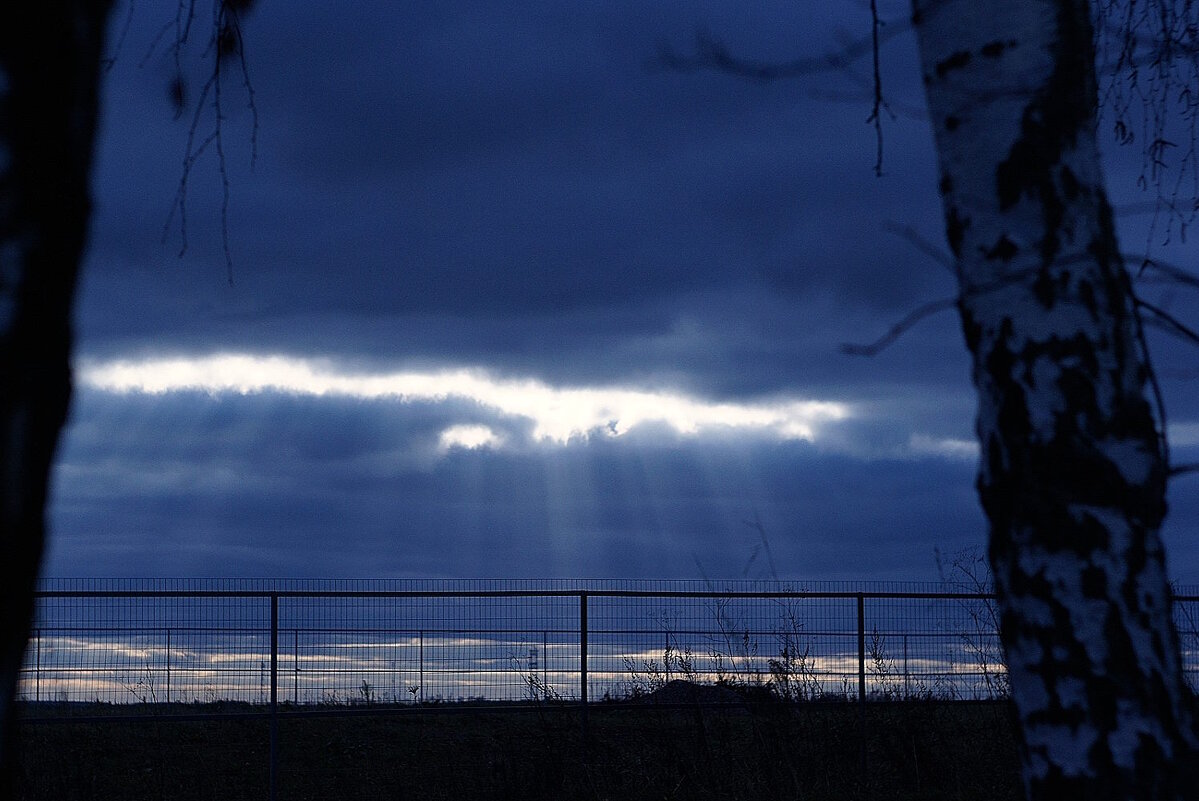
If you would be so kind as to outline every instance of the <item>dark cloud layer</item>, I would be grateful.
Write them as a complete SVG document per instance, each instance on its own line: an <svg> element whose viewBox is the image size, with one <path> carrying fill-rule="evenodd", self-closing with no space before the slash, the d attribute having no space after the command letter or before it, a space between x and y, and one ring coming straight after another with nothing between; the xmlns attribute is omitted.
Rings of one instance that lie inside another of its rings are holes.
<svg viewBox="0 0 1199 801"><path fill-rule="evenodd" d="M973 495L971 460L937 447L971 438L969 365L952 312L926 321L872 360L843 355L841 343L872 341L916 305L953 294L950 273L893 228L908 225L934 244L942 241L931 136L923 119L913 42L899 35L884 49L886 88L900 116L886 121L885 178L876 178L865 64L793 81L755 83L714 74L665 72L652 64L664 41L685 52L701 28L714 32L737 51L775 60L814 55L869 33L869 16L858 6L716 2L261 3L245 28L259 126L255 137L246 95L231 78L222 131L227 157L234 284L227 283L220 231L221 179L213 158L202 160L188 180L186 253L180 258L179 220L162 236L178 184L190 116L175 120L165 94L175 67L163 47L143 58L164 18L139 4L105 87L104 121L96 171L97 212L79 307L79 351L85 360L238 352L332 358L347 369L365 372L467 366L560 386L625 386L680 391L711 402L806 398L852 403L856 414L812 443L778 442L762 436L685 438L647 430L610 440L443 452L437 438L450 424L485 423L519 441L529 425L464 402L409 404L276 395L111 395L85 388L78 400L57 476L49 569L53 574L739 577L767 570L757 533L743 521L759 515L779 573L788 578L931 578L934 550L982 544L984 526ZM1152 340L1172 421L1197 422L1195 353L1154 331ZM1174 487L1168 537L1177 576L1199 578L1198 514L1183 479ZM1108 158L1117 203L1138 202L1134 166L1115 148ZM1194 298L1152 285L1153 301L1194 320ZM1144 243L1145 218L1121 221L1125 242ZM205 67L196 50L184 63L194 96ZM1185 261L1186 246L1155 238L1156 255ZM908 6L895 2L883 14L900 26Z"/></svg>
<svg viewBox="0 0 1199 801"><path fill-rule="evenodd" d="M760 519L778 572L785 576L931 578L934 550L980 542L981 521L969 484L970 464L937 458L867 459L803 443L773 443L757 438L680 439L677 435L632 432L624 438L500 451L436 451L437 430L448 420L461 418L450 410L269 395L219 399L197 396L133 399L84 394L60 467L54 519L60 532L50 564L98 575L193 572L205 575L375 575L600 576L740 578L769 576L767 557L750 561L761 537L746 521Z"/></svg>

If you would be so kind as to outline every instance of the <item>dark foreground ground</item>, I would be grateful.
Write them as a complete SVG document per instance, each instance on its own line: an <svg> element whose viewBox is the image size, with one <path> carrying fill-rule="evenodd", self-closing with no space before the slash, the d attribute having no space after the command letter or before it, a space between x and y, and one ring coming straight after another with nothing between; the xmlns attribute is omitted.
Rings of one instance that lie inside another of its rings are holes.
<svg viewBox="0 0 1199 801"><path fill-rule="evenodd" d="M633 801L640 799L801 799L805 801L865 799L1019 799L1020 789L1009 708L1005 704L925 701L868 704L863 711L853 704L762 705L725 708L596 705L589 713L585 740L578 709L536 705L504 710L479 706L330 716L280 715L278 726L277 798L283 801L310 799L602 799ZM150 707L146 719L27 724L24 728L21 778L17 798L62 801L77 799L209 799L224 801L269 799L270 721L243 717L209 720L173 720ZM212 706L171 707L171 713L216 711ZM226 712L248 712L250 707L222 707Z"/></svg>

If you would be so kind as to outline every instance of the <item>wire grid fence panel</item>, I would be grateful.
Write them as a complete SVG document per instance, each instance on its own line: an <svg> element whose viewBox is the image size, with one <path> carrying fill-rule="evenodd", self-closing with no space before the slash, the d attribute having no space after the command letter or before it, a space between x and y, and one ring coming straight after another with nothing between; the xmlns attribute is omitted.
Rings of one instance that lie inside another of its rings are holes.
<svg viewBox="0 0 1199 801"><path fill-rule="evenodd" d="M718 683L741 688L770 688L786 699L801 700L856 695L858 668L858 627L855 597L675 594L671 595L594 595L589 598L588 669L589 696L618 698L650 694L676 679L702 683Z"/></svg>
<svg viewBox="0 0 1199 801"><path fill-rule="evenodd" d="M1193 692L1199 693L1199 595L1176 595L1173 606L1174 620L1179 636L1184 676Z"/></svg>
<svg viewBox="0 0 1199 801"><path fill-rule="evenodd" d="M41 597L37 619L26 651L19 696L23 701L60 703L83 702L114 704L182 704L223 700L265 704L269 699L269 670L271 655L269 606L267 598L227 596L134 595L86 595Z"/></svg>
<svg viewBox="0 0 1199 801"><path fill-rule="evenodd" d="M991 700L1006 698L1010 695L1006 668L997 630L998 614L994 599L988 595L912 596L864 597L864 672L867 697L883 700L925 698Z"/></svg>
<svg viewBox="0 0 1199 801"><path fill-rule="evenodd" d="M1007 678L995 629L994 603L987 596L902 593L704 592L637 589L569 591L555 587L545 590L279 591L275 661L277 698L290 704L392 704L468 700L580 699L582 692L582 640L587 637L587 698L620 697L651 692L675 678L769 688L781 697L795 700L854 697L862 685L869 697L1001 698L1007 694ZM272 682L271 592L91 591L43 592L22 675L20 698L25 701L154 704L233 701L262 705L270 702ZM1177 595L1174 609L1188 682L1199 685L1199 595ZM586 633L580 629L585 604L590 615Z"/></svg>
<svg viewBox="0 0 1199 801"><path fill-rule="evenodd" d="M452 701L516 701L537 698L571 698L576 694L579 659L578 598L572 595L500 594L416 594L369 596L301 595L279 598L279 667L280 699L300 705L407 704Z"/></svg>

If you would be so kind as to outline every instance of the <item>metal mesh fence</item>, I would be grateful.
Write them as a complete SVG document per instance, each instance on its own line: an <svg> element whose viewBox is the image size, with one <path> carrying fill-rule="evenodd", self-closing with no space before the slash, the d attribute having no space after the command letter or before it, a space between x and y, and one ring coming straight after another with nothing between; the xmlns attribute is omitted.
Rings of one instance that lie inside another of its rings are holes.
<svg viewBox="0 0 1199 801"><path fill-rule="evenodd" d="M1195 588L1188 588L1187 594L1176 593L1173 609L1176 628L1179 634L1184 675L1193 692L1199 693L1199 598L1194 591Z"/></svg>
<svg viewBox="0 0 1199 801"><path fill-rule="evenodd" d="M696 583L480 582L221 584L93 583L47 585L39 595L38 615L22 674L20 697L46 715L148 704L163 712L195 711L195 704L265 706L274 702L299 709L465 702L569 701L637 698L661 691L674 679L768 691L785 700L938 698L985 699L1005 697L1007 684L991 598L976 593L937 593L901 585L848 589L844 585L795 587L742 581L717 590ZM1174 610L1189 681L1199 682L1199 596L1178 594Z"/></svg>
<svg viewBox="0 0 1199 801"><path fill-rule="evenodd" d="M132 594L45 594L39 599L38 618L27 650L20 697L36 702L168 703L230 700L265 703L268 699L271 654L269 604L262 598L215 595L136 595Z"/></svg>

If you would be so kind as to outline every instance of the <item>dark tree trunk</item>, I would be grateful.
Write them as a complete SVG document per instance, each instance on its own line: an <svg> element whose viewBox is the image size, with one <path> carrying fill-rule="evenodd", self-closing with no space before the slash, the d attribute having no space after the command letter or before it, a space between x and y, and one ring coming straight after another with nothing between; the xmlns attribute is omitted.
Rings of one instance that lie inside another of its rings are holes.
<svg viewBox="0 0 1199 801"><path fill-rule="evenodd" d="M70 361L72 304L90 216L89 174L96 121L101 52L109 3L105 0L45 3L34 0L11 0L0 4L0 536L4 545L0 558L0 635L3 639L0 660L0 726L4 727L0 753L0 790L10 795L14 752L12 703L33 609L32 600L43 544L49 475L58 438L66 416L71 390Z"/></svg>
<svg viewBox="0 0 1199 801"><path fill-rule="evenodd" d="M1095 135L1097 98L1091 24L1086 0L915 0L914 14L931 119L936 137L948 238L959 268L959 307L979 399L977 430L982 450L977 489L990 524L990 557L1000 606L1001 630L1021 729L1024 779L1030 799L1176 799L1195 796L1195 742L1188 690L1183 679L1159 529L1166 512L1167 465L1146 387L1149 376L1133 292L1117 248L1111 210L1106 202Z"/></svg>

